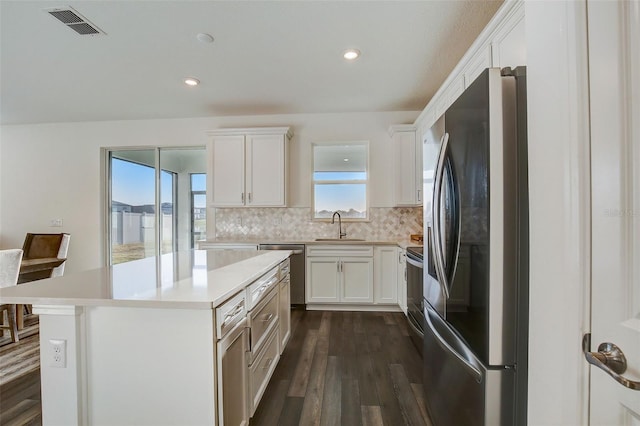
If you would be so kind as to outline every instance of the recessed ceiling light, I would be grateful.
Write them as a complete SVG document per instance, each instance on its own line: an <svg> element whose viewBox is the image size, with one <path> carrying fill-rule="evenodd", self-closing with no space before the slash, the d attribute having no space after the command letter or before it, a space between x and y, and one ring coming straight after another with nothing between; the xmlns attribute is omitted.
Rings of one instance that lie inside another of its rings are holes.
<svg viewBox="0 0 640 426"><path fill-rule="evenodd" d="M357 59L360 55L360 51L356 49L348 49L344 51L343 56L346 60L353 60Z"/></svg>
<svg viewBox="0 0 640 426"><path fill-rule="evenodd" d="M184 79L184 83L189 86L197 86L200 82L198 79L189 77L191 78L186 78Z"/></svg>
<svg viewBox="0 0 640 426"><path fill-rule="evenodd" d="M202 42L203 43L212 43L214 40L213 36L207 33L198 33L196 37L198 41Z"/></svg>
<svg viewBox="0 0 640 426"><path fill-rule="evenodd" d="M348 162L350 160L348 158L344 158L343 160L344 162Z"/></svg>

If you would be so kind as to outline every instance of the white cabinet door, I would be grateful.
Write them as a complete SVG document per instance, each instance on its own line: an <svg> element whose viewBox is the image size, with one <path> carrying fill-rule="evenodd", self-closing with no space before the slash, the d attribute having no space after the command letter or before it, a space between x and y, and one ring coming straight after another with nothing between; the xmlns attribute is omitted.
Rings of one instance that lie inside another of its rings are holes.
<svg viewBox="0 0 640 426"><path fill-rule="evenodd" d="M246 171L247 182L246 189L246 205L255 207L268 206L282 206L286 205L285 174L286 159L285 152L285 139L283 135L248 135L246 145L247 152Z"/></svg>
<svg viewBox="0 0 640 426"><path fill-rule="evenodd" d="M463 72L464 77L465 87L469 87L473 82L486 68L490 68L492 65L492 52L491 45L487 44L478 50L469 61Z"/></svg>
<svg viewBox="0 0 640 426"><path fill-rule="evenodd" d="M407 315L407 288L406 265L406 250L400 248L398 251L397 280L398 288L398 303L403 312Z"/></svg>
<svg viewBox="0 0 640 426"><path fill-rule="evenodd" d="M524 12L519 13L513 13L501 23L491 43L492 61L492 66L503 68L508 66L513 68L527 65L526 54L525 21ZM524 8L524 2L522 2L517 8Z"/></svg>
<svg viewBox="0 0 640 426"><path fill-rule="evenodd" d="M339 302L338 284L338 263L339 259L334 257L318 257L314 258L307 258L307 272L306 295L306 301L309 303L326 303Z"/></svg>
<svg viewBox="0 0 640 426"><path fill-rule="evenodd" d="M212 138L211 147L212 164L213 170L211 174L212 178L212 188L211 201L213 205L223 207L243 206L245 195L245 138L241 135L233 135L229 136L217 136Z"/></svg>
<svg viewBox="0 0 640 426"><path fill-rule="evenodd" d="M280 354L282 354L291 334L291 322L290 287L290 276L288 275L280 281L279 296L279 309L280 345Z"/></svg>
<svg viewBox="0 0 640 426"><path fill-rule="evenodd" d="M416 127L408 125L395 125L388 128L392 139L394 154L394 204L397 206L412 206L421 205L423 200L422 191L422 147L416 135Z"/></svg>
<svg viewBox="0 0 640 426"><path fill-rule="evenodd" d="M369 258L355 258L341 258L339 268L341 275L341 302L354 303L369 303L373 302L373 259Z"/></svg>
<svg viewBox="0 0 640 426"><path fill-rule="evenodd" d="M227 425L240 426L247 425L249 421L248 408L247 360L246 356L248 350L246 320L242 320L230 333L217 343L218 419L219 425Z"/></svg>
<svg viewBox="0 0 640 426"><path fill-rule="evenodd" d="M374 282L374 303L379 304L396 304L398 300L397 297L397 272L398 266L397 247L374 247L374 263L375 267Z"/></svg>
<svg viewBox="0 0 640 426"><path fill-rule="evenodd" d="M288 128L282 128L257 128L225 129L208 132L211 138L210 149L211 160L209 173L212 177L210 201L213 207L286 207L287 167L287 143L292 136Z"/></svg>

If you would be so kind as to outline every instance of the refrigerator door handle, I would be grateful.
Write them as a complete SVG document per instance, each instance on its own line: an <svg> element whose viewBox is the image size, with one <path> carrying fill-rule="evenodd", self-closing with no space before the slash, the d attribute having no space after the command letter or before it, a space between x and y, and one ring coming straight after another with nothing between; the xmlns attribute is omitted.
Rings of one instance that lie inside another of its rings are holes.
<svg viewBox="0 0 640 426"><path fill-rule="evenodd" d="M482 383L484 377L479 363L471 351L467 348L465 343L458 337L440 317L427 302L425 305L425 322L435 337L440 346L446 351L453 355L466 369L474 378L477 383ZM455 346L458 350L454 349Z"/></svg>
<svg viewBox="0 0 640 426"><path fill-rule="evenodd" d="M445 133L442 138L434 179L434 188L432 198L432 212L433 224L432 243L434 258L434 263L438 277L438 281L446 299L449 299L449 289L442 250L441 217L441 194L444 177L444 167L448 148L449 138L449 134Z"/></svg>

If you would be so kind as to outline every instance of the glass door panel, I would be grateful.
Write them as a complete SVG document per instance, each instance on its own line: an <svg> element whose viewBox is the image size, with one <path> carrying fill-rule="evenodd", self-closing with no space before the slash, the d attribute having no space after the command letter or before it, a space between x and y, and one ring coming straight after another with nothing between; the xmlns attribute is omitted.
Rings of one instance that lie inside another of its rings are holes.
<svg viewBox="0 0 640 426"><path fill-rule="evenodd" d="M156 252L156 233L155 222L156 204L155 200L156 194L155 149L135 150L111 151L109 159L110 175L110 183L111 265L154 256Z"/></svg>
<svg viewBox="0 0 640 426"><path fill-rule="evenodd" d="M154 147L147 149L124 149L108 151L108 221L110 225L110 231L108 251L109 255L109 264L116 264L181 250L192 249L195 241L206 238L206 151L204 147L178 148L162 148Z"/></svg>

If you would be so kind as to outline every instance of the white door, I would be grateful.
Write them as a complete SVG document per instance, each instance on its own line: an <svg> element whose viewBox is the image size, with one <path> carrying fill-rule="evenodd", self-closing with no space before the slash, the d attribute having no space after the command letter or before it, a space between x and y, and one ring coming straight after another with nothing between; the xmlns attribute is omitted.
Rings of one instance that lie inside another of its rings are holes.
<svg viewBox="0 0 640 426"><path fill-rule="evenodd" d="M592 246L591 353L596 352L601 343L610 342L619 347L626 357L627 368L620 376L633 381L640 381L640 1L588 1L588 10L592 184ZM640 425L640 390L630 390L616 381L601 369L591 365L590 398L590 425Z"/></svg>

